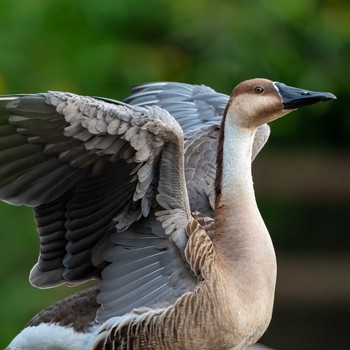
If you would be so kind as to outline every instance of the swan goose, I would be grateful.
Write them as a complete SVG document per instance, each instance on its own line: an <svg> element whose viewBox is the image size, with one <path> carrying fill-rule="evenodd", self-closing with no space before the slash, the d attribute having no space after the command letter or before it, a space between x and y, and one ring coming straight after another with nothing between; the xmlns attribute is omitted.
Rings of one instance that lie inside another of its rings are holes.
<svg viewBox="0 0 350 350"><path fill-rule="evenodd" d="M203 118L207 125L201 130L174 104L166 105L167 94L157 101L162 108L148 105L147 99L163 93L153 84L138 87L126 103L100 98L83 97L68 93L54 92L43 94L3 96L0 100L0 132L2 147L0 153L0 199L15 205L28 205L34 208L41 246L38 262L31 271L30 282L37 287L50 287L65 283L72 284L95 278L102 278L98 286L75 294L38 314L6 349L95 349L245 349L256 342L266 330L271 318L276 276L276 262L272 242L256 205L251 172L251 161L267 139L268 129L265 125L297 108L335 98L333 94L307 91L264 79L253 79L242 82L235 87L225 107L220 130L216 127L218 115L211 119ZM196 153L207 152L204 166L210 174L209 164L217 154L217 167L214 191L210 185L213 176L208 177L208 189L204 188L201 178L191 194L191 177L204 163L197 160L186 177L186 167L191 156L184 150L192 150L196 137L204 141L210 131L213 142L218 144L217 153L197 149ZM195 203L195 191L207 194L204 213L215 211L209 219L197 211L204 205ZM199 112L205 103L205 93L194 103L199 103ZM216 101L212 102L214 115L220 108ZM183 97L183 104L194 104Z"/></svg>

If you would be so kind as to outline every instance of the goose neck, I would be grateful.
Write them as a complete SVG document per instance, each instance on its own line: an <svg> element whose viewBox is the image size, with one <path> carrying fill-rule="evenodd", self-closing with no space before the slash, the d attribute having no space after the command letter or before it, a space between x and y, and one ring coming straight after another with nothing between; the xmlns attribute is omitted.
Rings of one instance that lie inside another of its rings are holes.
<svg viewBox="0 0 350 350"><path fill-rule="evenodd" d="M256 203L251 171L251 159L253 142L256 130L237 126L229 119L225 124L221 139L222 147L218 149L218 161L217 165L220 183L217 187L217 194L215 212L215 218L216 230L213 242L218 256L225 262L236 270L243 269L251 274L260 274L261 270L265 268L265 263L270 264L273 269L275 262L275 256L272 242Z"/></svg>

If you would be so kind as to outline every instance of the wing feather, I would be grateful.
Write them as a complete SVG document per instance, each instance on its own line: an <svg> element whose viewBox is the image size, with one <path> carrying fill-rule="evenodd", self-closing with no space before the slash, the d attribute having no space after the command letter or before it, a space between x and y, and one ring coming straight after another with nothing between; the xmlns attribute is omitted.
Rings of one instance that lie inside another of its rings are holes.
<svg viewBox="0 0 350 350"><path fill-rule="evenodd" d="M31 272L31 283L41 287L53 286L65 282L74 283L99 275L106 264L105 251L115 245L109 237L117 230L124 230L143 215L148 215L152 206L157 205L156 194L170 195L169 191L182 184L173 179L173 188L159 185L158 181L165 167L162 159L163 153L170 158L173 152L183 154L183 136L181 128L168 112L157 107L136 107L114 101L109 102L62 92L51 92L44 94L9 96L0 98L0 198L13 204L24 204L34 207L41 245L38 262ZM174 208L181 211L184 218L189 218L189 207L181 197L185 194L180 189L172 199ZM183 164L180 160L169 165L172 169L167 172L175 177L183 170ZM184 225L180 230L183 242L187 240ZM170 235L174 232L168 227L164 227Z"/></svg>
<svg viewBox="0 0 350 350"><path fill-rule="evenodd" d="M112 317L119 316L136 308L165 306L175 302L178 296L186 292L194 290L197 280L188 268L176 243L168 237L160 222L155 219L154 214L133 224L127 231L115 233L111 236L114 246L106 253L106 260L110 263L102 272L102 281L100 287L101 291L97 299L103 306L98 312L98 320L102 322Z"/></svg>

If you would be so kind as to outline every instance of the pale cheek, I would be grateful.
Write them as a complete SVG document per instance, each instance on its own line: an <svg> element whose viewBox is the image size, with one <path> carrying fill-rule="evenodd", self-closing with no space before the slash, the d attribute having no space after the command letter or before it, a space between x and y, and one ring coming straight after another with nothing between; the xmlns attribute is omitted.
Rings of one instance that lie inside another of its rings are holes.
<svg viewBox="0 0 350 350"><path fill-rule="evenodd" d="M272 94L262 95L251 95L245 94L236 97L232 100L229 108L227 112L227 118L231 120L233 124L239 127L248 128L250 129L258 127L264 124L279 118L293 110L284 110L280 98Z"/></svg>
<svg viewBox="0 0 350 350"><path fill-rule="evenodd" d="M265 122L270 122L274 120L278 119L291 112L295 110L294 109L292 110L293 109L287 110L283 109L283 110L276 112L269 116L267 121Z"/></svg>

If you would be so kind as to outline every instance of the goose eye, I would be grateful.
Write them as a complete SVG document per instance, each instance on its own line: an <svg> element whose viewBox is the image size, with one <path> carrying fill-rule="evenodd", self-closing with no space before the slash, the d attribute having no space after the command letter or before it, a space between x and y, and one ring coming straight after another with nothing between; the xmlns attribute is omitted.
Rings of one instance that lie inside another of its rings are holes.
<svg viewBox="0 0 350 350"><path fill-rule="evenodd" d="M264 88L261 86L256 86L254 90L256 92L254 93L260 94L264 92Z"/></svg>

